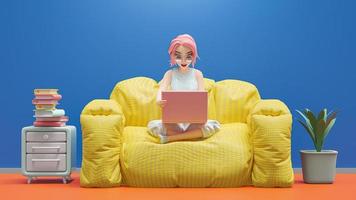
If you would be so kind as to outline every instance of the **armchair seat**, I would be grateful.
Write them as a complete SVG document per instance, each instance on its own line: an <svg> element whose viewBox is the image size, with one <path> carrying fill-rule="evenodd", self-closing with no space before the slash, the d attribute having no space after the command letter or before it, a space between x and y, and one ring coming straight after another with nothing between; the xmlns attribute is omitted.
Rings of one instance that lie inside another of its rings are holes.
<svg viewBox="0 0 356 200"><path fill-rule="evenodd" d="M147 133L147 127L129 126L124 128L123 135L123 143L120 157L124 159L120 160L123 178L123 184L139 187L236 187L251 184L252 149L251 149L249 133L247 125L243 123L229 123L222 125L221 130L211 137L207 139L198 139L194 141L183 141L164 144L159 144L156 138Z"/></svg>

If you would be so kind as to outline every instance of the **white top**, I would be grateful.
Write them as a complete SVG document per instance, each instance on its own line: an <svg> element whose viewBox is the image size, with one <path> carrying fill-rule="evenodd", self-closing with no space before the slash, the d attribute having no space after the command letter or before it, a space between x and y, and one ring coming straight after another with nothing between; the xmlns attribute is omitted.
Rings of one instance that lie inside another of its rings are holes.
<svg viewBox="0 0 356 200"><path fill-rule="evenodd" d="M189 67L187 71L185 72L180 72L177 67L173 68L172 70L171 89L174 90L198 90L198 83L195 74L195 69Z"/></svg>

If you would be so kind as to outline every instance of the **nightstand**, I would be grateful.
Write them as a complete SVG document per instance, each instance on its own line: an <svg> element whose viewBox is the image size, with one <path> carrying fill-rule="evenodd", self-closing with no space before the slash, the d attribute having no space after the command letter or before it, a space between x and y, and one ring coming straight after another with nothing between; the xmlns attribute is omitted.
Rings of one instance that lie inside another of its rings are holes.
<svg viewBox="0 0 356 200"><path fill-rule="evenodd" d="M23 128L21 140L22 140L22 159L21 166L23 175L28 177L27 183L31 183L34 178L41 176L61 176L64 184L71 180L70 176L72 169L75 165L76 159L76 130L75 126L53 127L39 127L29 126Z"/></svg>

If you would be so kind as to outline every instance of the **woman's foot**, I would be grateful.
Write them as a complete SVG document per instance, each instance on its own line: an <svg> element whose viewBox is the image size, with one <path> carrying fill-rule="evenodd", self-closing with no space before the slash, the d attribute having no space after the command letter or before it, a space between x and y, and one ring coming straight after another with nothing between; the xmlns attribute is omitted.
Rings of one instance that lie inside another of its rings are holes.
<svg viewBox="0 0 356 200"><path fill-rule="evenodd" d="M168 143L168 136L165 136L159 135L160 143L163 144Z"/></svg>
<svg viewBox="0 0 356 200"><path fill-rule="evenodd" d="M160 120L155 120L151 121L148 125L148 132L154 137L156 137L159 138L161 134L162 135L166 136L167 134L167 130L162 124Z"/></svg>
<svg viewBox="0 0 356 200"><path fill-rule="evenodd" d="M220 123L218 121L214 120L208 120L208 122L204 125L201 127L201 131L203 132L203 137L206 138L210 137L214 134L220 130Z"/></svg>

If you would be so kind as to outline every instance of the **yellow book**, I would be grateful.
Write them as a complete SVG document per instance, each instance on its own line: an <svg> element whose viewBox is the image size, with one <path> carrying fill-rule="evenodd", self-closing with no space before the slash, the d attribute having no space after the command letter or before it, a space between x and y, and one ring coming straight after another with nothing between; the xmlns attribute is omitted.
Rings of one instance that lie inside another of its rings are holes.
<svg viewBox="0 0 356 200"><path fill-rule="evenodd" d="M34 89L34 93L35 95L38 94L58 94L58 89Z"/></svg>
<svg viewBox="0 0 356 200"><path fill-rule="evenodd" d="M49 105L43 104L36 104L35 106L37 110L55 110L56 108L56 104L47 104Z"/></svg>

